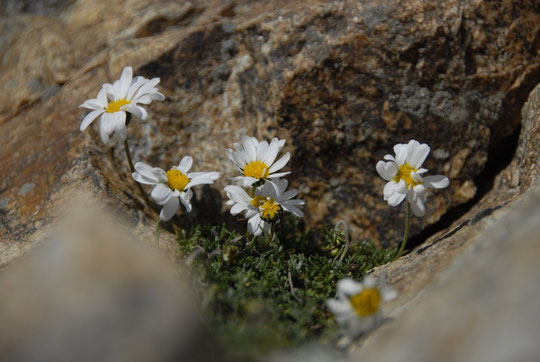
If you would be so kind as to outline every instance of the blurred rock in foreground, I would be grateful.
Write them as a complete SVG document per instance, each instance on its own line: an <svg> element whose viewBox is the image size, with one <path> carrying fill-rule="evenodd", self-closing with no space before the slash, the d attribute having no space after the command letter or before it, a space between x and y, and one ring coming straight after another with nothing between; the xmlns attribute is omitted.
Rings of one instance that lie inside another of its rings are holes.
<svg viewBox="0 0 540 362"><path fill-rule="evenodd" d="M24 257L0 270L0 354L5 361L204 361L219 360L199 321L193 294L176 271L143 243L131 237L128 230L80 209L76 215L68 218Z"/></svg>

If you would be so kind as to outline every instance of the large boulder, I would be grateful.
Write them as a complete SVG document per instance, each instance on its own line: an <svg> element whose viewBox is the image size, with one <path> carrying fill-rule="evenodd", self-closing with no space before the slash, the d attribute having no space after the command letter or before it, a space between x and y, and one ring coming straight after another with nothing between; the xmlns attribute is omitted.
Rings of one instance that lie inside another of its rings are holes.
<svg viewBox="0 0 540 362"><path fill-rule="evenodd" d="M247 3L211 0L190 2L136 0L121 2L83 1L61 3L51 12L15 12L2 20L2 47L0 107L0 173L1 260L6 261L22 253L41 228L50 223L56 202L63 200L63 192L86 185L101 195L104 201L136 218L138 208L152 219L157 216L151 208L145 208L127 169L121 147L111 149L103 145L93 129L82 134L77 130L84 113L76 107L86 99L95 97L102 83L117 79L124 65L133 65L137 74L161 77L165 102L151 105L148 121L134 120L128 130L135 159L167 169L187 153L195 157L195 168L222 171L223 179L200 194L191 220L217 220L228 211L223 208L223 189L235 172L224 151L245 134L266 138L275 136L287 139L286 150L292 152L291 179L305 200L307 225L330 225L342 218L350 223L357 237L365 237L383 245L396 244L402 231L402 207L390 208L382 199L383 180L375 173L375 163L396 144L414 138L430 144L433 152L426 165L432 173L444 173L452 179L450 189L431 194L426 218L413 220L413 234L439 219L445 212L475 197L475 180L486 164L490 150L519 129L519 110L539 77L539 57L536 45L539 16L534 1L493 3L486 1L385 1L255 1Z"/></svg>

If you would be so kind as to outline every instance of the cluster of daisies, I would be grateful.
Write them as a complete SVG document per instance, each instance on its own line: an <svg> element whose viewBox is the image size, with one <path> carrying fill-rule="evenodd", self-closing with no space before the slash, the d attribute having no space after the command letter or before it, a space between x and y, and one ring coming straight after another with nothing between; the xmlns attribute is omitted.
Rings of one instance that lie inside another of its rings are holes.
<svg viewBox="0 0 540 362"><path fill-rule="evenodd" d="M125 67L120 78L112 84L107 83L103 85L96 98L85 101L80 107L91 110L81 122L80 130L84 131L95 119L100 118L100 136L105 144L111 145L113 136L124 143L133 179L140 184L153 186L150 196L162 208L159 217L161 221L168 221L174 216L182 203L187 213L192 210L191 200L193 196L192 186L211 184L221 176L218 171L192 172L193 158L185 155L178 165L171 167L168 171L139 162L133 166L126 139L128 125L133 115L144 121L149 113L140 105L147 105L154 101L162 101L166 98L156 88L160 78L147 79L141 76L133 77L132 67ZM247 232L256 236L263 234L273 237L275 228L284 211L303 218L304 200L295 199L299 191L295 189L287 190L288 182L283 177L291 173L282 171L290 159L289 152L277 158L286 141L274 137L270 143L245 136L240 143L234 143L234 149L227 149L226 154L240 172L234 179L242 185L229 185L225 187L231 214L236 215L243 213L247 221ZM423 176L427 171L422 165L430 151L429 145L412 140L405 144L394 145L395 156L385 154L384 161L377 162L376 169L380 176L387 181L383 191L384 200L391 206L398 206L403 200L407 199L406 230L401 250L406 243L409 223L409 209L418 217L425 215L426 188L444 188L449 186L449 179L443 175ZM382 280L366 277L361 283L347 278L337 283L337 296L327 301L328 308L336 315L338 323L345 325L352 335L358 335L376 326L380 321L380 304L396 297L397 293Z"/></svg>
<svg viewBox="0 0 540 362"><path fill-rule="evenodd" d="M232 185L224 187L228 197L227 205L231 206L231 215L237 215L243 212L248 220L247 232L257 236L263 233L273 236L273 229L278 222L283 211L287 211L299 217L304 217L300 207L304 207L304 200L294 199L299 191L295 189L287 190L288 184L287 180L280 178L289 174L291 172L279 172L287 163L290 158L290 153L284 154L281 158L277 159L278 154L286 142L277 138L273 138L270 143L266 141L259 142L256 138L245 136L241 143L234 143L234 149L227 149L226 154L241 174L233 178L242 183L244 187L248 188L248 192L240 186Z"/></svg>

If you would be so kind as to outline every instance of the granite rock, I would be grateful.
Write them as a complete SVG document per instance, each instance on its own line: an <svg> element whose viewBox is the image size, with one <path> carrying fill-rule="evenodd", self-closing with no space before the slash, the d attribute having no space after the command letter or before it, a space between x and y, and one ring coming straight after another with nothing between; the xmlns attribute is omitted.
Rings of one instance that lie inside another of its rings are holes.
<svg viewBox="0 0 540 362"><path fill-rule="evenodd" d="M528 199L536 197L534 192L538 193L540 168L538 157L540 150L539 135L540 113L540 84L531 93L522 110L522 127L516 153L511 163L495 177L491 190L482 197L468 210L455 220L447 227L433 235L416 247L408 254L396 261L374 269L374 276L383 273L400 292L400 297L388 305L391 316L398 316L411 305L415 305L427 287L453 264L456 257L460 256L479 242L493 225L497 225L504 216L512 214L513 209L522 210L513 204L527 204L527 213L540 213ZM515 223L508 227L507 233L520 231L519 217L511 216Z"/></svg>
<svg viewBox="0 0 540 362"><path fill-rule="evenodd" d="M222 188L236 172L223 151L244 134L265 138L276 136L287 139L286 151L292 151L291 180L307 201L306 225L330 226L340 219L348 220L357 238L369 238L382 245L394 244L400 238L403 209L388 207L382 199L383 180L375 173L374 165L396 143L415 138L432 145L433 154L426 164L430 171L451 176L451 188L431 194L426 218L413 220L413 235L453 208L475 197L476 179L486 164L489 151L520 127L519 110L539 78L538 13L534 1L513 2L463 1L387 1L259 1L243 2L208 0L189 2L137 0L115 2L83 0L63 3L49 12L14 10L1 21L3 53L0 64L0 150L1 258L4 262L24 252L39 231L53 220L56 201L63 199L62 193L77 187L89 187L108 204L137 219L139 209L149 220L157 217L153 209L145 207L131 178L120 147L105 148L93 128L81 134L78 129L84 113L76 107L96 94L101 84L116 79L125 65L132 65L136 73L149 77L159 76L166 102L150 105L148 121L130 123L130 143L136 160L167 168L186 154L194 155L197 170L220 170L224 177L214 186L199 191L191 222L225 219Z"/></svg>
<svg viewBox="0 0 540 362"><path fill-rule="evenodd" d="M540 245L538 235L540 231L540 184L536 183L519 198L492 217L480 235L473 238L469 247L464 249L421 293L417 293L415 300L400 317L375 331L351 357L351 361L444 361L531 361L540 359L540 348L537 343L538 327L540 320L540 310L536 301L540 296L540 288L536 278L539 272ZM407 280L412 281L417 277L405 272Z"/></svg>

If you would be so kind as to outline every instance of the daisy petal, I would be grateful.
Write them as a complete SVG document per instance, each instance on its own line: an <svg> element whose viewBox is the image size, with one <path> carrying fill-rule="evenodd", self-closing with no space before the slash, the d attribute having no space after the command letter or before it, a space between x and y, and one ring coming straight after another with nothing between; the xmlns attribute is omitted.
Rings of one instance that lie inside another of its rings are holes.
<svg viewBox="0 0 540 362"><path fill-rule="evenodd" d="M396 206L398 205L405 199L406 195L398 192L396 192L390 196L387 201L390 206Z"/></svg>
<svg viewBox="0 0 540 362"><path fill-rule="evenodd" d="M146 110L142 107L136 105L130 104L131 105L124 106L126 111L141 119L141 120L145 120L146 119L148 114Z"/></svg>
<svg viewBox="0 0 540 362"><path fill-rule="evenodd" d="M231 207L230 212L232 215L236 215L243 211L247 209L247 206L244 204L236 203Z"/></svg>
<svg viewBox="0 0 540 362"><path fill-rule="evenodd" d="M193 158L189 156L184 156L181 161L178 167L183 173L187 173L191 168L193 163Z"/></svg>
<svg viewBox="0 0 540 362"><path fill-rule="evenodd" d="M115 117L110 113L104 113L102 117L100 126L102 130L106 135L110 135L114 131L115 125Z"/></svg>
<svg viewBox="0 0 540 362"><path fill-rule="evenodd" d="M328 299L326 303L331 312L337 315L341 315L348 314L352 312L351 304L346 300L335 299L331 298L333 299Z"/></svg>
<svg viewBox="0 0 540 362"><path fill-rule="evenodd" d="M264 162L268 165L271 165L274 161L281 147L280 148L280 143L278 139L277 138L273 138L268 148L268 150L263 161Z"/></svg>
<svg viewBox="0 0 540 362"><path fill-rule="evenodd" d="M341 280L337 283L337 287L338 293L342 293L349 296L354 295L360 293L363 289L362 283L357 282L352 279L348 278L346 278Z"/></svg>
<svg viewBox="0 0 540 362"><path fill-rule="evenodd" d="M397 144L394 146L394 150L396 154L396 163L401 166L402 165L406 162L407 151L407 147L408 148L406 144Z"/></svg>
<svg viewBox="0 0 540 362"><path fill-rule="evenodd" d="M147 80L143 77L142 76L138 76L133 79L128 91L126 98L126 99L131 100L132 100L135 94L139 89Z"/></svg>
<svg viewBox="0 0 540 362"><path fill-rule="evenodd" d="M115 132L116 137L122 142L126 140L127 136L127 128L123 127Z"/></svg>
<svg viewBox="0 0 540 362"><path fill-rule="evenodd" d="M298 190L296 189L291 189L282 194L281 197L282 200L288 200L294 197L298 194Z"/></svg>
<svg viewBox="0 0 540 362"><path fill-rule="evenodd" d="M419 144L414 150L414 151L411 156L408 160L410 165L415 168L420 168L428 155L430 151L430 147L426 144Z"/></svg>
<svg viewBox="0 0 540 362"><path fill-rule="evenodd" d="M192 208L191 202L190 202L193 195L193 191L192 190L188 190L187 192L181 194L180 196L180 200L186 209L186 212L191 212Z"/></svg>
<svg viewBox="0 0 540 362"><path fill-rule="evenodd" d="M249 137L246 136L243 140L244 149L247 153L248 155L248 159L251 161L255 161L257 158L257 142L255 138Z"/></svg>
<svg viewBox="0 0 540 362"><path fill-rule="evenodd" d="M258 181L260 180L252 177L240 177L243 181L243 185L247 187L251 187L252 185Z"/></svg>
<svg viewBox="0 0 540 362"><path fill-rule="evenodd" d="M83 108L94 110L99 109L103 109L103 108L97 99L91 99L86 101L78 107Z"/></svg>
<svg viewBox="0 0 540 362"><path fill-rule="evenodd" d="M102 109L98 109L91 112L86 115L81 123L80 127L80 131L84 131L98 116L105 112L106 111Z"/></svg>
<svg viewBox="0 0 540 362"><path fill-rule="evenodd" d="M164 205L160 213L160 219L164 221L168 221L174 216L176 212L179 208L179 198L177 197L170 197L169 199Z"/></svg>
<svg viewBox="0 0 540 362"><path fill-rule="evenodd" d="M248 233L252 234L256 236L260 235L262 233L262 229L261 222L263 222L258 213L255 216L251 217L248 221L247 229Z"/></svg>
<svg viewBox="0 0 540 362"><path fill-rule="evenodd" d="M120 97L125 98L127 95L129 88L131 84L133 71L132 72L132 67L128 66L123 69L120 79Z"/></svg>
<svg viewBox="0 0 540 362"><path fill-rule="evenodd" d="M125 120L126 122L126 113L124 112L116 112L112 115L114 116L115 130L119 132L123 129L127 128L126 127Z"/></svg>
<svg viewBox="0 0 540 362"><path fill-rule="evenodd" d="M219 179L219 173L217 172L207 172L195 178L190 181L186 186L186 188L190 188L197 185L204 184L212 184L218 177Z"/></svg>
<svg viewBox="0 0 540 362"><path fill-rule="evenodd" d="M154 180L143 175L137 172L133 172L132 175L133 179L139 183L149 185L155 185L159 182L156 180Z"/></svg>
<svg viewBox="0 0 540 362"><path fill-rule="evenodd" d="M272 174L269 175L268 178L280 178L287 175L291 173L291 171L287 171L287 172L276 173Z"/></svg>
<svg viewBox="0 0 540 362"><path fill-rule="evenodd" d="M394 177L398 171L398 166L395 162L391 161L387 162L383 161L379 161L376 165L376 169L380 176L387 181L391 181Z"/></svg>
<svg viewBox="0 0 540 362"><path fill-rule="evenodd" d="M107 92L105 86L105 84L100 91L98 93L97 98L96 98L102 108L106 108L108 104L107 99Z"/></svg>
<svg viewBox="0 0 540 362"><path fill-rule="evenodd" d="M424 193L426 189L424 185L421 184L419 185L414 186L413 191L414 189L415 194L420 195Z"/></svg>
<svg viewBox="0 0 540 362"><path fill-rule="evenodd" d="M394 187L395 192L402 194L406 194L408 189L408 187L404 180L401 179L397 184L396 182L395 189Z"/></svg>
<svg viewBox="0 0 540 362"><path fill-rule="evenodd" d="M251 199L245 191L245 190L238 186L234 185L228 185L224 189L232 200L236 202L250 203Z"/></svg>
<svg viewBox="0 0 540 362"><path fill-rule="evenodd" d="M410 140L408 144L407 145L407 151L406 158L405 162L411 165L412 165L411 162L413 156L416 152L420 144L418 141L414 140Z"/></svg>
<svg viewBox="0 0 540 362"><path fill-rule="evenodd" d="M107 145L109 145L109 134L106 133L104 127L100 126L100 136L103 142ZM101 124L103 124L103 117L101 120Z"/></svg>
<svg viewBox="0 0 540 362"><path fill-rule="evenodd" d="M281 169L286 165L290 158L290 153L288 152L284 155L270 167L269 172L269 173L273 173Z"/></svg>
<svg viewBox="0 0 540 362"><path fill-rule="evenodd" d="M390 287L386 287L381 290L381 292L383 301L386 302L390 301L396 298L398 294L396 290Z"/></svg>
<svg viewBox="0 0 540 362"><path fill-rule="evenodd" d="M158 92L154 92L149 95L152 100L163 101L165 100L165 96L162 93Z"/></svg>
<svg viewBox="0 0 540 362"><path fill-rule="evenodd" d="M369 288L373 288L377 286L377 279L371 276L366 276L365 278L364 276L363 283L364 287Z"/></svg>
<svg viewBox="0 0 540 362"><path fill-rule="evenodd" d="M159 205L163 205L170 199L173 194L172 190L167 186L165 184L159 183L153 189L151 193L151 196Z"/></svg>
<svg viewBox="0 0 540 362"><path fill-rule="evenodd" d="M147 95L142 95L144 96L139 97L134 100L134 102L139 103L146 104L146 105L151 103L152 99Z"/></svg>
<svg viewBox="0 0 540 362"><path fill-rule="evenodd" d="M414 193L414 197L410 198L408 196L408 201L410 204L414 215L418 217L421 217L425 215L425 207L423 203L422 198L415 194Z"/></svg>
<svg viewBox="0 0 540 362"><path fill-rule="evenodd" d="M268 143L269 142L263 141L259 143L257 147L257 159L260 160L264 160L264 158L266 155L269 146Z"/></svg>
<svg viewBox="0 0 540 362"><path fill-rule="evenodd" d="M136 162L134 166L135 170L139 173L147 178L158 180L155 175L154 168L142 162Z"/></svg>
<svg viewBox="0 0 540 362"><path fill-rule="evenodd" d="M302 211L296 207L290 204L288 203L290 202L285 202L280 205L284 208L283 209L293 214L298 217L303 217L304 215Z"/></svg>
<svg viewBox="0 0 540 362"><path fill-rule="evenodd" d="M440 189L438 188L445 188L449 186L449 181L448 177L441 175L434 175L432 176L428 176L423 178L424 183L427 187Z"/></svg>
<svg viewBox="0 0 540 362"><path fill-rule="evenodd" d="M395 188L397 184L393 181L389 181L391 182L387 182L383 190L383 195L385 200L391 196L395 192Z"/></svg>

